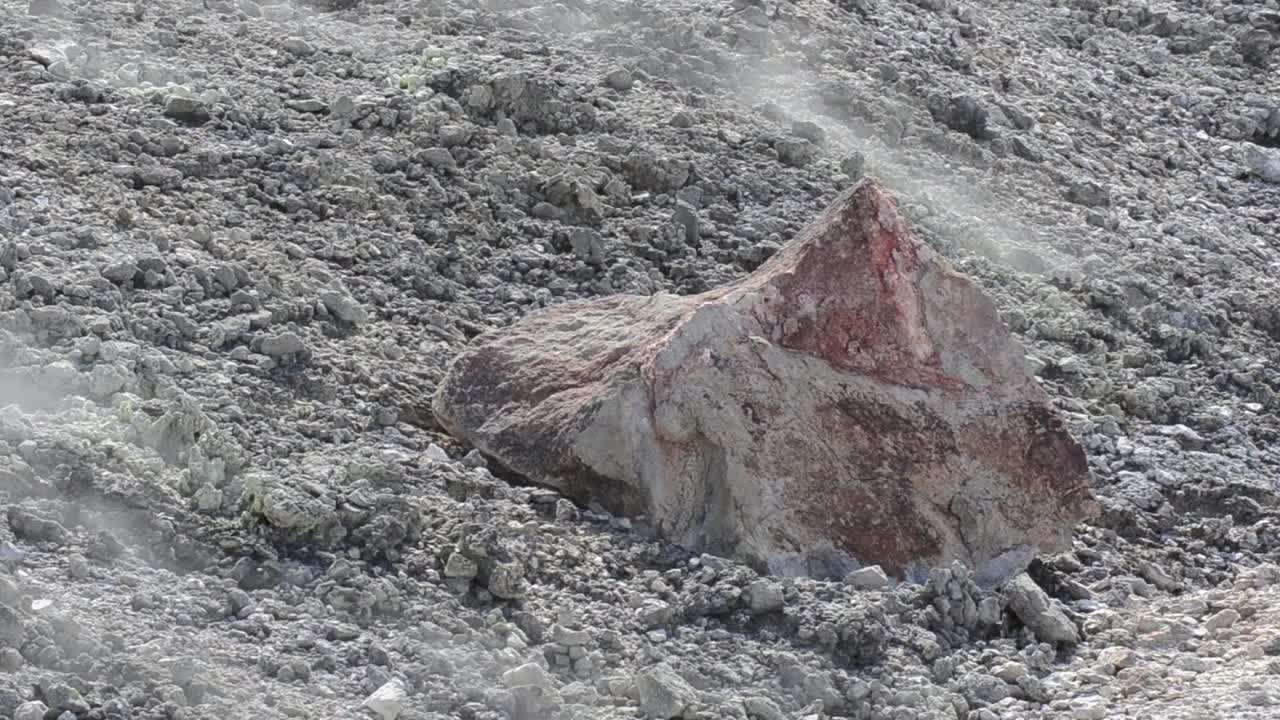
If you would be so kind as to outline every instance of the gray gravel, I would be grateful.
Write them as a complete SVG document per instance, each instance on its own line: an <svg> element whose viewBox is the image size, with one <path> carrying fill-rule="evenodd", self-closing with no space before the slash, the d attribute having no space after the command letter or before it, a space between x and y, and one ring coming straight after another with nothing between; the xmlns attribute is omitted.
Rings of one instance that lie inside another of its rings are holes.
<svg viewBox="0 0 1280 720"><path fill-rule="evenodd" d="M1166 3L914 0L332 1L325 2L0 0L0 601L0 718L690 718L1273 718L1280 703L1280 185L1273 176L1280 148L1280 8L1274 0L1177 0ZM962 568L936 568L926 585L891 585L870 570L840 582L755 576L749 569L657 542L643 518L615 518L499 476L432 426L429 400L450 359L472 337L551 303L620 292L701 292L751 271L862 173L880 176L930 243L986 288L1031 354L1031 364L1088 449L1105 515L1077 531L1074 552L1041 559L1013 586L981 591Z"/></svg>

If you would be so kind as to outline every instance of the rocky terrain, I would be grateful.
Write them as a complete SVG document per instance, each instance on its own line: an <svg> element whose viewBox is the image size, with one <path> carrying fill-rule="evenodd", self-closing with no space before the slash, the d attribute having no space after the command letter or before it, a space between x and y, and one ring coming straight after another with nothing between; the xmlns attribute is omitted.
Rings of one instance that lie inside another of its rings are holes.
<svg viewBox="0 0 1280 720"><path fill-rule="evenodd" d="M1280 3L1264 1L638 0L504 1L0 0L0 718L761 718L1272 718L1280 711ZM623 293L698 293L744 277L864 174L880 178L930 245L993 296L1004 321L1030 352L1029 365L1086 449L1103 514L1076 529L1073 551L1041 558L1009 585L982 590L964 567L934 568L925 584L891 583L871 567L839 580L775 577L659 541L643 519L620 518L517 481L436 427L430 401L449 364L471 338L558 302Z"/></svg>

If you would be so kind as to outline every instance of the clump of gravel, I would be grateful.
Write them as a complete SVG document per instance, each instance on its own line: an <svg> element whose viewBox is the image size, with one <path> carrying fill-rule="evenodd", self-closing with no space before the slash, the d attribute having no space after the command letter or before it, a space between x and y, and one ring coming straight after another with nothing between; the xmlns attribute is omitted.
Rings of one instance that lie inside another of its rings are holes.
<svg viewBox="0 0 1280 720"><path fill-rule="evenodd" d="M515 718L1269 718L1280 703L1280 423L1279 186L1273 169L1280 151L1279 13L1273 3L1216 0L1172 3L748 0L535 3L0 0L0 609L0 719L240 717ZM960 567L936 568L926 585L891 585L871 568L839 581L775 577L659 542L643 518L616 518L500 476L433 427L429 400L451 357L474 336L548 304L620 292L697 292L743 276L863 173L882 178L928 241L986 288L1029 351L1031 364L1088 449L1105 514L1077 531L1074 552L1039 559L1024 579L986 592Z"/></svg>

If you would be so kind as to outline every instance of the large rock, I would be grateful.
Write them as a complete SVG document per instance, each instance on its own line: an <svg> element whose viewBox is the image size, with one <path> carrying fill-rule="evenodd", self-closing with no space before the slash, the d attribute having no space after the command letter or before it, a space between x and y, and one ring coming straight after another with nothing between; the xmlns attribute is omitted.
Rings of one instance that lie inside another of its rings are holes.
<svg viewBox="0 0 1280 720"><path fill-rule="evenodd" d="M1052 644L1077 644L1080 638L1078 629L1062 611L1057 608L1045 592L1027 574L1021 574L1008 582L1005 588L1011 610L1034 634L1039 641Z"/></svg>
<svg viewBox="0 0 1280 720"><path fill-rule="evenodd" d="M456 359L434 402L440 424L518 474L623 515L647 514L668 538L685 546L738 557L773 573L837 574L874 562L896 577L922 578L928 567L958 559L975 567L983 584L999 583L1021 569L1035 553L1064 549L1074 523L1096 512L1085 455L1028 371L1022 350L1002 325L991 301L908 231L895 205L872 179L847 192L768 262L738 283L695 296L616 296L543 308L514 326L482 335Z"/></svg>

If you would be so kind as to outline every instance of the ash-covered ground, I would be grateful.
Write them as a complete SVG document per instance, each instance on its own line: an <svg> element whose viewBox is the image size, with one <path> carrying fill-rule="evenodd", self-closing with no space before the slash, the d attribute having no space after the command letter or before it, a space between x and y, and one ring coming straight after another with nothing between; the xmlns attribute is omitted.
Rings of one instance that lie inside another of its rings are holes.
<svg viewBox="0 0 1280 720"><path fill-rule="evenodd" d="M0 718L364 718L397 709L404 720L603 718L1273 718L1280 712L1280 3L1270 1L936 0L450 0L278 3L243 0L0 0ZM657 542L649 528L507 480L436 430L429 409L436 382L467 340L549 304L612 293L699 292L750 272L864 173L883 179L925 239L984 286L1031 355L1030 362L1088 449L1105 514L1077 531L1074 552L1036 561L1025 584L982 591L961 568L936 570L927 585L883 587L874 573L841 580L760 577L745 567Z"/></svg>

